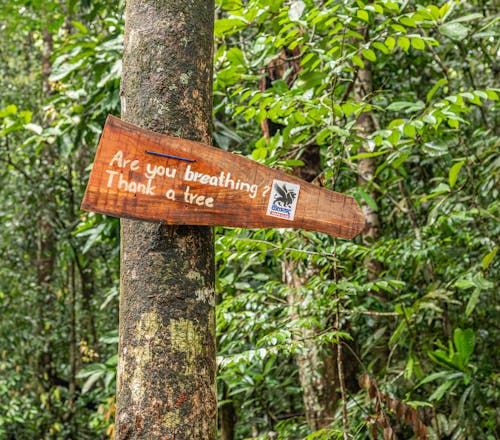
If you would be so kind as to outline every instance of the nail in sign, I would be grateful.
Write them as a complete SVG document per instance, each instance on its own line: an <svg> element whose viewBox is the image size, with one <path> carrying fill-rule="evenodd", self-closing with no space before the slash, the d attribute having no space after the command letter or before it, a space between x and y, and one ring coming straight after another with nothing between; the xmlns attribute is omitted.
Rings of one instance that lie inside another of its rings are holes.
<svg viewBox="0 0 500 440"><path fill-rule="evenodd" d="M109 115L103 131L82 205L82 209L113 216L152 221L163 221L169 224L216 225L253 228L300 228L317 231L343 238L352 238L363 230L365 221L361 209L352 197L321 188L243 157L200 143L150 132Z"/></svg>

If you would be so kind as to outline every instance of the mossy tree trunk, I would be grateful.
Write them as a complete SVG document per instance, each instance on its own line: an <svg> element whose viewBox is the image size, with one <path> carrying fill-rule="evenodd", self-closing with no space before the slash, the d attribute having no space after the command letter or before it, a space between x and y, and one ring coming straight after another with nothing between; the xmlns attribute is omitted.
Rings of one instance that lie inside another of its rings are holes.
<svg viewBox="0 0 500 440"><path fill-rule="evenodd" d="M216 439L214 268L213 233L211 228L188 226L171 227L161 224L122 220L119 365L118 369L116 439ZM211 142L212 72L214 0L127 0L121 98L123 119L142 127L162 133L207 143Z"/></svg>

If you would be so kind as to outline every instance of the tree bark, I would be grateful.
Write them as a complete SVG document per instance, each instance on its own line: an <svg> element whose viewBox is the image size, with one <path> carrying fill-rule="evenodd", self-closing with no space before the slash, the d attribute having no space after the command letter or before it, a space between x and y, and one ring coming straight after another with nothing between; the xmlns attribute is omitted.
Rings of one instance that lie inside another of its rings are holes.
<svg viewBox="0 0 500 440"><path fill-rule="evenodd" d="M331 344L328 348L319 346L314 339L318 334L318 328L303 328L300 337L305 347L304 351L296 356L299 378L303 391L302 396L307 424L312 431L327 428L333 419L339 397L337 390L338 384L336 369L335 349ZM283 273L284 281L290 289L288 296L288 302L294 311L292 316L296 317L301 312L297 310L297 304L304 303L303 290L308 278L314 274L314 269L308 268L301 276L297 263L286 259L283 263Z"/></svg>
<svg viewBox="0 0 500 440"><path fill-rule="evenodd" d="M381 236L381 221L377 211L368 205L365 200L361 200L361 207L366 219L366 224L362 235L364 244L369 247L373 245ZM369 157L358 160L358 181L359 185L364 187L366 192L370 195L373 200L377 199L379 195L376 190L369 186L374 178L377 166L375 157ZM359 102L370 99L373 90L372 67L371 63L366 59L364 68L359 70L356 82L354 86L354 92L355 100ZM356 124L359 134L363 139L367 139L372 133L378 129L378 122L373 113L369 111L360 114ZM375 258L368 256L365 261L367 269L367 281L376 281L384 269L383 264ZM373 368L383 368L386 364L389 354L388 344L384 344L382 348L378 350L378 359ZM387 301L387 294L383 291L376 292L371 290L370 294L382 301ZM383 327L384 320L382 317L374 318L377 322L377 328ZM362 144L357 152L361 154L368 151Z"/></svg>
<svg viewBox="0 0 500 440"><path fill-rule="evenodd" d="M52 92L52 88L49 80L52 70L51 58L53 51L53 37L47 26L44 26L42 30L42 39L43 43L42 48L42 70L41 74L42 82L42 90L45 96L49 96Z"/></svg>
<svg viewBox="0 0 500 440"><path fill-rule="evenodd" d="M312 431L328 428L334 419L341 398L340 387L338 347L334 344L318 345L315 339L320 333L320 328L303 328L299 336L304 346L304 351L296 356L299 378L303 391L302 397L307 424ZM299 305L305 302L304 292L308 279L316 273L317 267L309 266L301 271L296 263L287 259L283 263L283 273L284 281L289 288L288 303L294 311L293 317L301 314ZM344 383L347 389L353 393L357 390L356 374L358 370L356 361L351 352L343 350L343 367Z"/></svg>
<svg viewBox="0 0 500 440"><path fill-rule="evenodd" d="M227 386L225 382L222 385L222 397L225 401L223 405L220 408L219 416L220 430L220 440L234 440L235 436L235 432L236 414L234 405L228 392Z"/></svg>
<svg viewBox="0 0 500 440"><path fill-rule="evenodd" d="M165 225L122 220L119 365L118 369L116 439L199 439L210 440L216 438L215 347L215 319L213 230L206 227L182 226L170 227ZM123 119L147 129L206 143L211 143L212 68L214 0L127 0L121 98Z"/></svg>
<svg viewBox="0 0 500 440"><path fill-rule="evenodd" d="M366 224L363 233L363 241L365 245L370 246L380 237L381 222L378 213L363 200L361 200L361 207L366 219ZM359 70L354 89L355 100L360 102L370 98L372 91L372 72L371 63L366 60L364 68ZM373 179L376 171L376 162L374 157L360 159L358 163L358 181L360 185L365 187L366 192L371 196L373 200L376 200L378 195L376 191L368 186ZM365 139L377 129L377 123L372 111L361 113L357 121L356 125L359 135ZM376 279L383 269L382 264L376 260L371 258L366 261L368 276L368 280L372 281ZM366 148L362 144L357 152L360 154L367 152Z"/></svg>

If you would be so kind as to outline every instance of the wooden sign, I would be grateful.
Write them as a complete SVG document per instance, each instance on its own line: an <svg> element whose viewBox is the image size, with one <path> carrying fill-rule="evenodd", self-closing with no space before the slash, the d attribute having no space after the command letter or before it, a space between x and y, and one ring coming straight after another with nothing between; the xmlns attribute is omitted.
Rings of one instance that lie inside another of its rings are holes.
<svg viewBox="0 0 500 440"><path fill-rule="evenodd" d="M169 224L216 225L255 228L300 228L317 231L344 238L351 238L361 232L364 226L364 217L356 201L351 197L318 187L240 156L201 143L167 136L145 130L109 115L100 141L81 209L114 216L153 221L163 221Z"/></svg>

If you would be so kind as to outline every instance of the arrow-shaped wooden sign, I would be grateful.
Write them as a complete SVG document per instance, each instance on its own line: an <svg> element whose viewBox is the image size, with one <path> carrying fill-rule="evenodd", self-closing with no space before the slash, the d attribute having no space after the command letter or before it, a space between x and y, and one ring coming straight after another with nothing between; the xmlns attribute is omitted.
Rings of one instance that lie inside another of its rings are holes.
<svg viewBox="0 0 500 440"><path fill-rule="evenodd" d="M343 238L351 238L361 232L364 226L364 216L356 201L351 197L315 186L292 176L257 163L249 159L200 143L164 135L145 130L109 115L103 131L82 205L82 209L115 216L152 221L163 221L170 224L217 225L249 228L288 227L314 230Z"/></svg>

